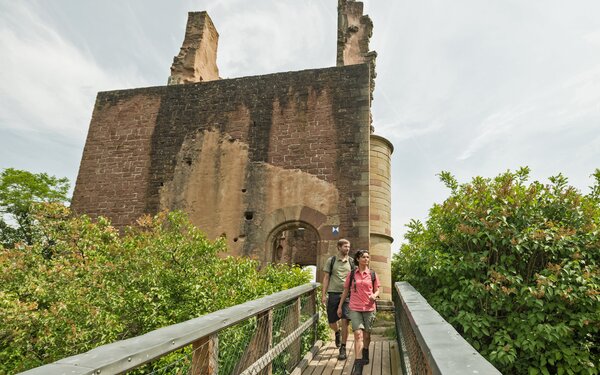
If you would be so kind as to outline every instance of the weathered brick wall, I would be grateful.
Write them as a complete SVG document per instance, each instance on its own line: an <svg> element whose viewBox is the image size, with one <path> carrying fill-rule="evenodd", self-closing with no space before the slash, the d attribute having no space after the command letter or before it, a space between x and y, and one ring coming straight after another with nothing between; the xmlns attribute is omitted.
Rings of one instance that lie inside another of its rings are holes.
<svg viewBox="0 0 600 375"><path fill-rule="evenodd" d="M262 224L270 213L284 206L309 207L325 217L319 228L321 239L331 240L330 225L340 224L340 236L348 237L356 248L369 246L369 66L364 64L214 81L197 84L169 86L99 93L93 115L72 203L75 212L108 216L118 226L129 224L144 213L155 213L163 208L180 208L193 210L197 221L204 221L204 229L212 223L227 222L232 233L226 233L237 253L252 255L266 246ZM223 202L239 202L221 212L200 197L205 189ZM206 149L209 145L216 151L208 165ZM238 180L231 182L231 168L237 168ZM207 230L214 235L222 233L216 226ZM215 180L203 180L203 173ZM239 154L239 167L235 164Z"/></svg>
<svg viewBox="0 0 600 375"><path fill-rule="evenodd" d="M133 222L145 212L146 187L150 180L149 174L152 148L150 142L160 107L160 96L141 90L131 92L99 93L92 118L76 184L72 207L76 211L88 213L94 216L103 216L111 218L116 226L122 226Z"/></svg>

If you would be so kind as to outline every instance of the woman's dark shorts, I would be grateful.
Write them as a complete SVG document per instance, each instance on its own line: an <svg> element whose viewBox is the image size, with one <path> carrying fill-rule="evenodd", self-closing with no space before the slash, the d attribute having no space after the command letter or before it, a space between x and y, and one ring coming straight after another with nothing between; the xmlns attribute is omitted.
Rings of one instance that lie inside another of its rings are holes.
<svg viewBox="0 0 600 375"><path fill-rule="evenodd" d="M337 311L342 293L328 293L327 308L327 315L329 324L337 322L340 319L337 314ZM347 300L343 303L342 310L342 319L349 320L349 299L345 299Z"/></svg>

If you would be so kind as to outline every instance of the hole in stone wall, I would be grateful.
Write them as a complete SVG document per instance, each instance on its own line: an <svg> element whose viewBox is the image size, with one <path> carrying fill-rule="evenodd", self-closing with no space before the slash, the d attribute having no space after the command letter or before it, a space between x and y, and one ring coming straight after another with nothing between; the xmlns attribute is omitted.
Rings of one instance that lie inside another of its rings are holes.
<svg viewBox="0 0 600 375"><path fill-rule="evenodd" d="M237 242L238 240L237 236L236 238L233 239L234 242Z"/></svg>
<svg viewBox="0 0 600 375"><path fill-rule="evenodd" d="M245 212L245 216L244 214L246 220L252 220L253 218L253 212L249 211Z"/></svg>
<svg viewBox="0 0 600 375"><path fill-rule="evenodd" d="M244 194L246 192L246 188L242 188L241 190Z"/></svg>

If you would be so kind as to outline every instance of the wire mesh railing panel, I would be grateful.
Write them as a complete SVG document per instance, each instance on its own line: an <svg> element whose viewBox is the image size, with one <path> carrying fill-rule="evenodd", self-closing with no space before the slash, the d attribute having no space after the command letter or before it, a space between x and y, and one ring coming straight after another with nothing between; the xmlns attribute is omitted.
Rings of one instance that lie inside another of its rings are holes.
<svg viewBox="0 0 600 375"><path fill-rule="evenodd" d="M317 338L316 322L317 305L314 292L299 297L223 330L214 335L195 342L192 346L172 353L131 372L133 374L217 374L221 375L262 374L286 375L291 373L304 355L310 350Z"/></svg>
<svg viewBox="0 0 600 375"><path fill-rule="evenodd" d="M156 360L146 364L138 368L127 372L127 374L134 375L181 375L212 374L217 374L219 369L218 348L218 336L209 336L191 345L168 354Z"/></svg>
<svg viewBox="0 0 600 375"><path fill-rule="evenodd" d="M403 335L403 339L410 366L410 374L415 375L428 375L433 373L421 348L406 314L401 314L400 319L400 328Z"/></svg>
<svg viewBox="0 0 600 375"><path fill-rule="evenodd" d="M293 370L303 356L316 341L318 316L316 300L317 283L309 283L183 322L168 326L134 337L97 347L87 352L73 356L27 371L31 375L59 375L74 368L93 369L94 373L159 374L224 375L288 374Z"/></svg>
<svg viewBox="0 0 600 375"><path fill-rule="evenodd" d="M411 325L405 310L403 309L403 305L401 299L396 290L394 290L393 298L394 300L396 321L399 345L401 352L401 359L404 365L404 369L407 375L427 375L432 374L432 371L423 352Z"/></svg>
<svg viewBox="0 0 600 375"><path fill-rule="evenodd" d="M149 374L156 375L185 375L189 374L192 360L192 352L191 347L187 347L166 355L157 360L130 371L126 374L137 375L145 375Z"/></svg>

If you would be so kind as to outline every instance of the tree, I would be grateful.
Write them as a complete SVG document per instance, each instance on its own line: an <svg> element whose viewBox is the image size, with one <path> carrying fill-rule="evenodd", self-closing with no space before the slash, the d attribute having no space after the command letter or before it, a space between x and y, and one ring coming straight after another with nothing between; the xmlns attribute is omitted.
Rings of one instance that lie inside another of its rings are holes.
<svg viewBox="0 0 600 375"><path fill-rule="evenodd" d="M593 173L596 180L590 194L584 195L570 185L563 175L551 177L549 185L538 182L527 183L530 169L522 168L515 173L507 172L493 179L474 177L470 183L459 184L451 174L442 171L440 178L451 191L450 197L441 204L434 205L425 224L417 221L410 222L407 240L393 260L394 279L408 281L420 291L432 306L462 334L471 344L505 374L599 374L600 353L600 170Z"/></svg>
<svg viewBox="0 0 600 375"><path fill-rule="evenodd" d="M22 241L30 246L34 240L34 227L31 213L34 205L40 203L60 202L65 203L69 200L67 195L69 188L69 182L67 178L59 178L43 173L36 174L26 171L10 168L6 168L0 174L0 243L6 247L12 247L16 243Z"/></svg>
<svg viewBox="0 0 600 375"><path fill-rule="evenodd" d="M30 213L38 234L31 244L18 243L12 248L0 248L0 373L16 373L86 351L101 345L141 334L308 282L310 276L299 268L286 265L259 267L258 261L243 257L222 257L220 253L225 250L225 240L211 241L180 212L161 213L153 217L144 217L121 234L104 217L93 220L86 216L74 216L67 207L59 203L37 205ZM222 348L236 349L232 343L225 341ZM51 257L40 256L45 251L51 253Z"/></svg>

